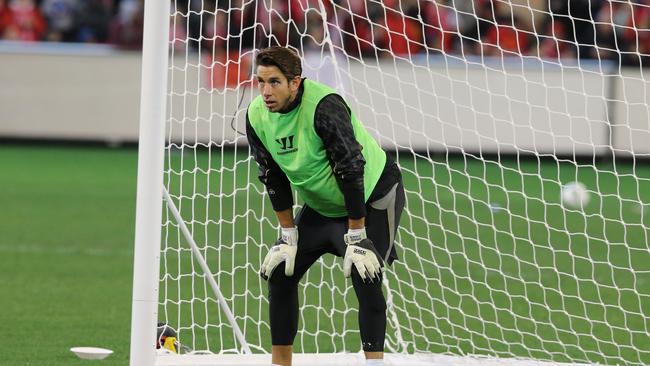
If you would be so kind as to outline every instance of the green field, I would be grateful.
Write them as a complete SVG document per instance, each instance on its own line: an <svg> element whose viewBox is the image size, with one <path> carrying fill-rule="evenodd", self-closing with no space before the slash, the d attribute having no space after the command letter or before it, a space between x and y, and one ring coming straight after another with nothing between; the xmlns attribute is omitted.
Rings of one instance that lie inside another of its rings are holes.
<svg viewBox="0 0 650 366"><path fill-rule="evenodd" d="M398 157L404 173L408 202L399 235L401 260L389 272L398 326L390 320L388 344L397 348L397 329L409 351L527 357L564 362L574 361L627 365L650 364L650 220L644 208L650 203L650 167L646 164L618 163L580 164L532 159L487 161L469 155L428 159L404 153ZM0 284L4 343L0 365L85 365L93 362L78 360L68 350L71 346L100 346L116 350L102 365L124 365L128 360L137 150L29 145L0 146L0 185L3 189L0 231ZM211 153L168 153L166 165L172 170L164 177L198 245L202 248L250 343L269 349L269 339L264 285L256 273L266 247L276 236L269 203L260 198L255 166L243 152L215 149ZM180 329L183 343L216 351L236 347L230 330L173 219L165 212L162 292L168 300L160 309L160 317ZM359 351L354 296L340 274L340 259L326 258L307 275L303 289L306 304L296 347L307 352ZM582 180L594 193L585 213L560 207L559 182Z"/></svg>
<svg viewBox="0 0 650 366"><path fill-rule="evenodd" d="M2 190L0 218L0 322L3 333L1 365L87 365L89 361L78 360L68 349L74 346L98 346L112 349L116 352L102 365L127 365L129 343L136 172L136 150L110 150L98 148L69 148L42 146L0 145L0 186Z"/></svg>

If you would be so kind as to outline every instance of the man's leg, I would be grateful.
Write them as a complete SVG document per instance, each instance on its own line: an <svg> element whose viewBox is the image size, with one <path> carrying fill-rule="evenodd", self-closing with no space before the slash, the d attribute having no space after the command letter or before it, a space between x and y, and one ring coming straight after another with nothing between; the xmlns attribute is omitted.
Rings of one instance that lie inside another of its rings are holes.
<svg viewBox="0 0 650 366"><path fill-rule="evenodd" d="M301 254L299 249L296 260L293 276L287 277L284 272L284 263L282 263L274 270L272 275L268 281L268 293L270 324L272 340L272 363L275 365L286 366L291 366L292 352L292 345L297 332L299 315L298 283L303 275L307 270L322 254L316 253Z"/></svg>
<svg viewBox="0 0 650 366"><path fill-rule="evenodd" d="M274 365L291 366L292 344L297 331L298 323L298 310L299 306L297 286L299 281L284 275L284 262L275 269L268 281L268 288L269 312L272 341L272 362ZM298 265L298 256L296 259ZM293 274L298 278L297 274Z"/></svg>
<svg viewBox="0 0 650 366"><path fill-rule="evenodd" d="M295 222L299 231L299 239L293 276L287 277L284 272L284 263L280 264L274 271L268 282L269 290L269 311L272 340L272 364L282 366L291 366L292 360L292 345L298 329L299 309L298 285L301 278L316 260L330 249L328 237L328 221L311 209L305 206L296 217Z"/></svg>
<svg viewBox="0 0 650 366"><path fill-rule="evenodd" d="M382 283L381 279L376 280L372 283L363 281L354 266L352 272L352 279L353 285L359 304L359 310L358 321L363 350L367 359L383 359L383 355L386 326L386 302L382 290Z"/></svg>
<svg viewBox="0 0 650 366"><path fill-rule="evenodd" d="M371 283L364 283L355 268L352 273L353 284L359 303L359 325L363 348L367 361L367 365L382 365L386 326L386 303L383 295L381 278ZM373 241L376 248L383 257L384 265L389 265L396 256L393 243L399 222L405 203L405 195L401 180L386 196L370 204L367 210L366 225L367 236Z"/></svg>

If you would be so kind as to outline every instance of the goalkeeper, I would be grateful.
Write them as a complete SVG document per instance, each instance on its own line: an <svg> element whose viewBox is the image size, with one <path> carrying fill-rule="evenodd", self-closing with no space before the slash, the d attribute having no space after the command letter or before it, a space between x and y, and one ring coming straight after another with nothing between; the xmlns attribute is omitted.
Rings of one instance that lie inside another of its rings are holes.
<svg viewBox="0 0 650 366"><path fill-rule="evenodd" d="M256 57L256 75L260 94L248 107L246 122L247 137L252 153L260 168L260 180L264 183L281 227L281 237L269 251L262 264L260 274L268 281L273 365L291 366L292 346L298 327L298 283L310 266L326 252L343 257L344 276L351 278L359 304L359 328L367 365L382 365L386 325L386 304L382 289L382 266L397 258L393 242L405 199L399 167L380 147L357 119L341 96L327 86L302 77L301 58L291 50L283 47L270 47L260 51ZM299 193L305 204L294 220L293 213L293 198L291 186Z"/></svg>

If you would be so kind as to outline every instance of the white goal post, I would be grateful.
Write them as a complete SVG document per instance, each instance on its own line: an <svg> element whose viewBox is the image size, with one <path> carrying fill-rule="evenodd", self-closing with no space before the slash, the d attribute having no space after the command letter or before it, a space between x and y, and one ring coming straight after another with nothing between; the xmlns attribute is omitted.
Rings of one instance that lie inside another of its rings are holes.
<svg viewBox="0 0 650 366"><path fill-rule="evenodd" d="M270 45L290 46L302 56L304 76L331 85L348 101L362 123L402 168L407 203L395 241L399 260L386 269L383 286L387 302L386 365L540 365L650 365L650 33L650 4L632 0L573 0L569 2L541 0L145 0L145 4L130 365L270 365L270 335L266 282L257 274L263 257L278 235L277 223L243 133L247 105L256 95L253 62L256 51ZM309 270L300 283L300 311L294 365L364 365L357 320L357 302L351 283L342 276L342 259L325 255ZM156 348L156 327L161 321L174 329L183 351L179 354ZM571 196L570 187L585 187Z"/></svg>

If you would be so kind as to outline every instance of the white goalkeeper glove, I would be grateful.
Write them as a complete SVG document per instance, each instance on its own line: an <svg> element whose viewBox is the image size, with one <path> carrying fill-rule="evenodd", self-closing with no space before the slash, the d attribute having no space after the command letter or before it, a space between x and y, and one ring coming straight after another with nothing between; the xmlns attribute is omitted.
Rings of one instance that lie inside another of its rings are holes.
<svg viewBox="0 0 650 366"><path fill-rule="evenodd" d="M347 234L344 235L344 240L347 245L347 247L344 259L344 264L343 268L345 277L350 277L353 263L364 282L368 279L371 282L381 277L382 259L372 242L366 235L365 229L349 229Z"/></svg>
<svg viewBox="0 0 650 366"><path fill-rule="evenodd" d="M281 237L269 251L262 264L260 272L261 277L268 280L277 266L282 262L285 261L285 276L292 276L294 271L294 267L298 241L298 231L296 227L291 228L281 228Z"/></svg>

